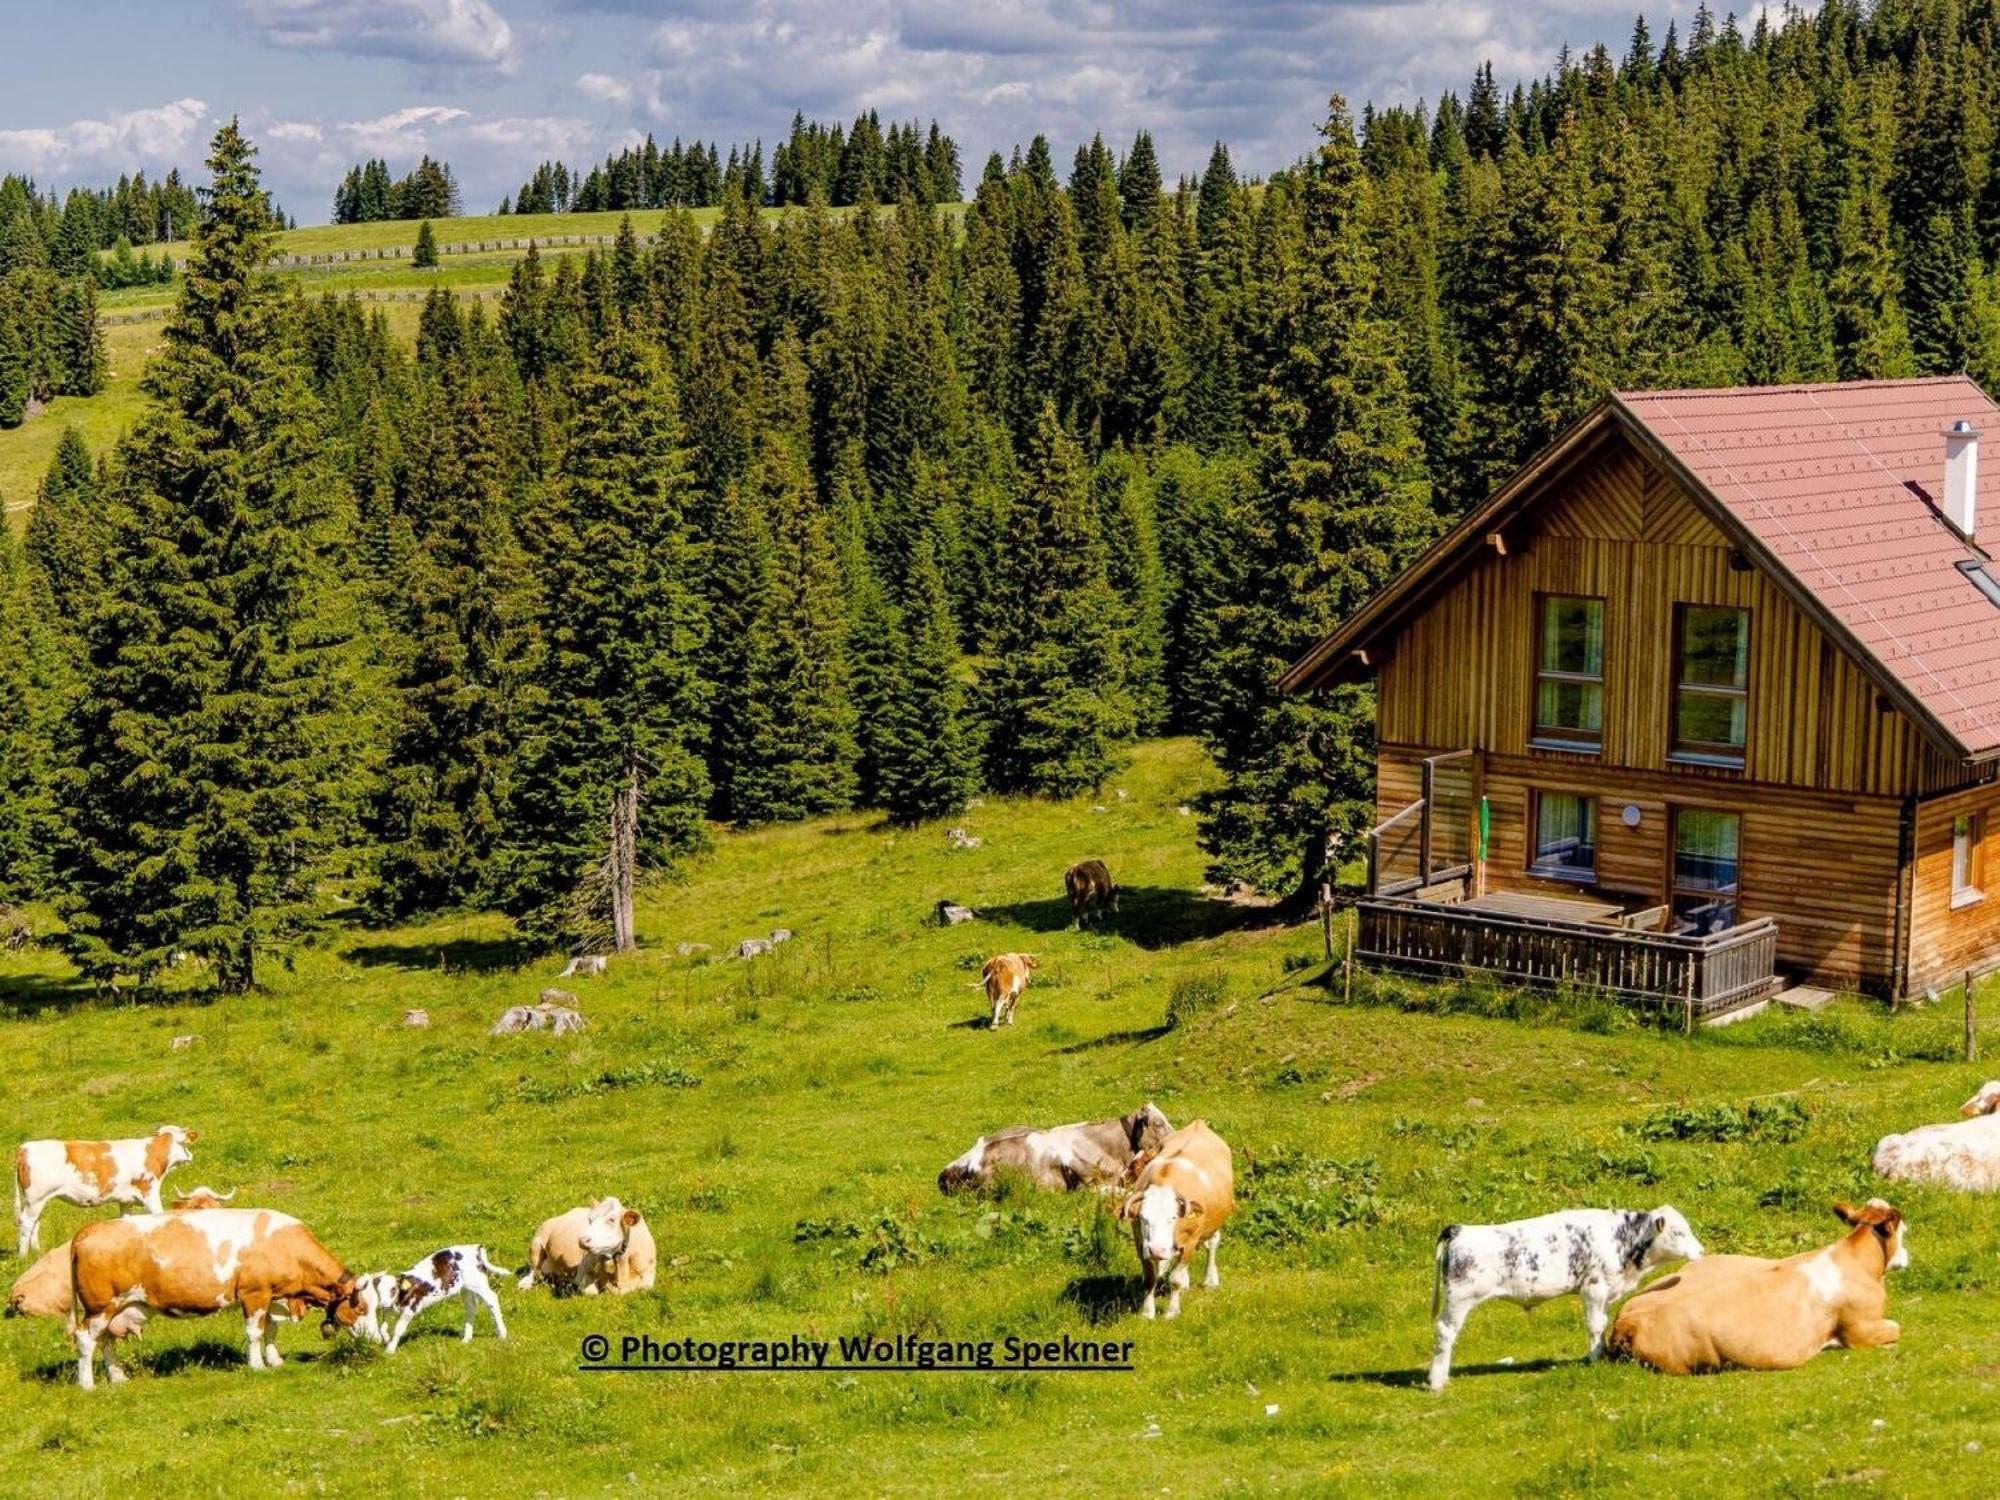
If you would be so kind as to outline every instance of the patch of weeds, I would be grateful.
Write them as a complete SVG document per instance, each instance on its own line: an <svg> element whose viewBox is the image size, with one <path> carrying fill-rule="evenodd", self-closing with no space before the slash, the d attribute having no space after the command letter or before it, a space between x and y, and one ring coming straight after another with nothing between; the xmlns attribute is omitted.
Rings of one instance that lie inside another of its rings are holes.
<svg viewBox="0 0 2000 1500"><path fill-rule="evenodd" d="M1476 1144L1488 1133L1484 1127L1472 1124L1443 1125L1427 1120L1399 1115L1392 1119L1388 1128L1391 1137L1405 1138L1437 1145L1445 1150L1459 1150Z"/></svg>
<svg viewBox="0 0 2000 1500"><path fill-rule="evenodd" d="M885 1275L901 1266L921 1264L947 1252L943 1244L922 1234L911 1221L884 1208L865 1221L846 1219L802 1219L795 1223L793 1234L794 1244L824 1244L833 1259L852 1262L861 1270Z"/></svg>
<svg viewBox="0 0 2000 1500"><path fill-rule="evenodd" d="M1281 965L1282 972L1290 974L1321 966L1325 963L1324 958L1308 952L1291 952L1282 956Z"/></svg>
<svg viewBox="0 0 2000 1500"><path fill-rule="evenodd" d="M685 1200L688 1207L699 1212L719 1214L728 1212L735 1202L737 1195L734 1191L720 1184L705 1184L689 1189Z"/></svg>
<svg viewBox="0 0 2000 1500"><path fill-rule="evenodd" d="M1226 995L1224 978L1221 972L1184 976L1175 983L1170 993L1164 1016L1164 1025L1170 1030L1178 1029L1197 1017L1220 1006Z"/></svg>
<svg viewBox="0 0 2000 1500"><path fill-rule="evenodd" d="M700 1078L675 1064L657 1061L648 1061L639 1064L608 1068L591 1077L557 1082L531 1079L519 1079L509 1091L507 1098L515 1103L546 1104L643 1087L692 1088L700 1085Z"/></svg>
<svg viewBox="0 0 2000 1500"><path fill-rule="evenodd" d="M1797 1097L1786 1096L1770 1100L1752 1100L1745 1108L1726 1103L1663 1107L1648 1114L1636 1129L1642 1139L1653 1141L1677 1140L1685 1141L1771 1143L1785 1144L1796 1141L1804 1135L1811 1115Z"/></svg>
<svg viewBox="0 0 2000 1500"><path fill-rule="evenodd" d="M1621 1177L1642 1185L1656 1184L1662 1180L1660 1163L1652 1153L1644 1150L1627 1152L1598 1150L1594 1155L1597 1175Z"/></svg>
<svg viewBox="0 0 2000 1500"><path fill-rule="evenodd" d="M1109 1270L1119 1258L1124 1238L1119 1221L1106 1200L1099 1197L1088 1220L1065 1225L1057 1240L1066 1258L1079 1262L1089 1270L1100 1272Z"/></svg>
<svg viewBox="0 0 2000 1500"><path fill-rule="evenodd" d="M837 1003L877 1003L883 998L880 990L872 985L861 984L841 987L827 993L825 999Z"/></svg>
<svg viewBox="0 0 2000 1500"><path fill-rule="evenodd" d="M1235 1234L1251 1243L1278 1246L1296 1244L1339 1228L1380 1222L1383 1210L1379 1190L1379 1167L1371 1157L1344 1161L1279 1151L1256 1163L1244 1186L1250 1210L1233 1225Z"/></svg>
<svg viewBox="0 0 2000 1500"><path fill-rule="evenodd" d="M1002 1248L1017 1248L1032 1242L1040 1242L1048 1237L1050 1227L1046 1221L1031 1211L994 1207L982 1214L972 1227L972 1233L980 1239Z"/></svg>

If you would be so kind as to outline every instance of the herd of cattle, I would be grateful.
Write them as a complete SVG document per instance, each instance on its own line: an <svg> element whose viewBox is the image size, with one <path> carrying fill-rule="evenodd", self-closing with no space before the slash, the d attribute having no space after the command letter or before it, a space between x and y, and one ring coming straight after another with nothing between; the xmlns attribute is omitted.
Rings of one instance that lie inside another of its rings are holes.
<svg viewBox="0 0 2000 1500"><path fill-rule="evenodd" d="M143 1208L143 1213L87 1223L14 1282L7 1313L66 1318L81 1387L91 1389L98 1355L112 1383L125 1380L116 1345L141 1333L147 1316L192 1317L240 1307L253 1371L282 1364L270 1324L320 1314L323 1337L346 1331L395 1352L419 1314L456 1296L468 1342L481 1306L503 1340L507 1328L491 1278L515 1274L492 1264L479 1244L448 1245L400 1272L350 1273L297 1218L271 1209L231 1207L233 1195L198 1187L161 1207L166 1175L192 1160L197 1132L166 1124L147 1137L107 1141L35 1140L15 1151L14 1208L19 1255L39 1249L39 1223L49 1202ZM1909 1264L1907 1228L1896 1208L1877 1198L1833 1207L1849 1231L1828 1247L1782 1259L1706 1254L1691 1225L1670 1205L1647 1211L1574 1209L1507 1224L1449 1226L1438 1236L1433 1265L1431 1387L1447 1385L1454 1345L1469 1313L1491 1299L1532 1306L1569 1294L1582 1298L1592 1360L1607 1352L1667 1373L1793 1368L1827 1347L1860 1348L1896 1342L1900 1326L1886 1317L1886 1272ZM1176 1318L1197 1250L1207 1251L1204 1286L1217 1288L1221 1231L1235 1209L1232 1149L1203 1119L1176 1129L1151 1101L1120 1118L1050 1127L1015 1127L984 1135L938 1174L940 1192L986 1191L1007 1174L1052 1191L1097 1190L1117 1199L1116 1218L1129 1224L1144 1283L1142 1315L1154 1318L1158 1285L1169 1286L1165 1317ZM589 1296L651 1290L656 1277L657 1247L642 1215L611 1196L546 1219L534 1233L518 1283ZM1879 1176L1972 1190L2000 1187L2000 1081L1989 1082L1962 1107L1962 1120L1883 1137L1872 1158ZM996 1028L1008 1023L1036 960L1020 953L989 958L983 974ZM1064 880L1076 922L1116 907L1116 890L1101 860L1071 868ZM1675 1261L1681 1268L1641 1286L1648 1273Z"/></svg>

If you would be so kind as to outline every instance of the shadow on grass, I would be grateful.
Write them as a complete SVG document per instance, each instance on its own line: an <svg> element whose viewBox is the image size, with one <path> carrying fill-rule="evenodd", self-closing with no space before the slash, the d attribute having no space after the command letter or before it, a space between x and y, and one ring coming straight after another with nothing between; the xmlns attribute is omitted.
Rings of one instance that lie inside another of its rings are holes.
<svg viewBox="0 0 2000 1500"><path fill-rule="evenodd" d="M959 1030L992 1030L990 1014L978 1014L956 1022L948 1023L946 1029Z"/></svg>
<svg viewBox="0 0 2000 1500"><path fill-rule="evenodd" d="M508 938L481 939L461 938L438 943L364 943L345 949L340 956L349 961L368 966L399 967L412 970L431 971L489 972L520 967L529 956L519 940Z"/></svg>
<svg viewBox="0 0 2000 1500"><path fill-rule="evenodd" d="M1387 1370L1339 1372L1327 1376L1330 1384L1369 1384L1392 1388L1428 1388L1428 1367ZM1453 1379L1500 1375L1520 1375L1544 1372L1582 1361L1541 1358L1511 1363L1494 1363L1454 1366L1450 1372Z"/></svg>
<svg viewBox="0 0 2000 1500"><path fill-rule="evenodd" d="M1128 887L1119 889L1119 911L1092 918L1088 929L1123 939L1143 949L1157 950L1279 920L1270 910L1210 899L1195 891L1158 887ZM1013 926L1039 933L1060 931L1073 925L1071 911L1066 898L1054 898L978 908L981 919L996 925Z"/></svg>
<svg viewBox="0 0 2000 1500"><path fill-rule="evenodd" d="M1093 1326L1124 1318L1132 1314L1139 1305L1138 1282L1130 1276L1111 1274L1076 1277L1066 1285L1060 1294L1062 1302L1076 1309Z"/></svg>
<svg viewBox="0 0 2000 1500"><path fill-rule="evenodd" d="M1113 1046L1143 1044L1158 1040L1168 1035L1172 1028L1164 1024L1151 1027L1114 1031L1093 1039L1077 1042L1058 1049L1059 1055L1073 1055Z"/></svg>
<svg viewBox="0 0 2000 1500"><path fill-rule="evenodd" d="M0 976L0 1011L28 1018L50 1012L65 1012L90 1003L99 998L99 990L81 978L44 975Z"/></svg>

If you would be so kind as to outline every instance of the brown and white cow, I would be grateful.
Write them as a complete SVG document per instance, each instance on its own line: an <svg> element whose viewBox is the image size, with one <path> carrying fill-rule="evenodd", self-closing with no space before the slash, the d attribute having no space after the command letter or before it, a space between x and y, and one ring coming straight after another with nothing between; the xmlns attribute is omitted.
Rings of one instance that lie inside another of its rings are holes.
<svg viewBox="0 0 2000 1500"><path fill-rule="evenodd" d="M12 1285L5 1310L7 1316L54 1317L66 1315L71 1305L70 1268L70 1240L46 1252ZM184 1194L177 1194L171 1211L178 1213L200 1208L224 1207L236 1193L220 1194L202 1185Z"/></svg>
<svg viewBox="0 0 2000 1500"><path fill-rule="evenodd" d="M1020 996L1028 984L1031 972L1040 966L1035 956L1021 953L1007 953L990 957L983 966L981 982L991 1007L990 1029L998 1029L1003 1025L1012 1023L1014 1010Z"/></svg>
<svg viewBox="0 0 2000 1500"><path fill-rule="evenodd" d="M559 1292L575 1291L590 1297L606 1292L620 1295L651 1289L655 1283L657 1252L651 1231L638 1210L625 1208L616 1197L606 1197L589 1206L576 1208L542 1222L532 1239L526 1266L517 1282L519 1289L528 1290L538 1278Z"/></svg>
<svg viewBox="0 0 2000 1500"><path fill-rule="evenodd" d="M939 1191L946 1193L989 1186L998 1171L1020 1171L1041 1187L1058 1190L1119 1184L1136 1156L1159 1146L1171 1132L1170 1122L1150 1101L1125 1117L1093 1122L1081 1122L1048 1128L1016 1127L981 1136L965 1154L951 1163L938 1175Z"/></svg>
<svg viewBox="0 0 2000 1500"><path fill-rule="evenodd" d="M98 1221L81 1227L71 1242L72 1306L69 1325L77 1349L79 1386L92 1389L94 1360L101 1344L107 1378L118 1384L126 1375L115 1359L116 1340L139 1332L149 1312L172 1317L206 1316L233 1305L243 1310L249 1362L253 1370L275 1369L283 1362L274 1341L266 1348L264 1336L275 1306L289 1302L324 1309L323 1335L354 1328L363 1313L356 1281L299 1220L273 1210L222 1208Z"/></svg>
<svg viewBox="0 0 2000 1500"><path fill-rule="evenodd" d="M58 1199L86 1208L107 1204L143 1205L150 1214L163 1213L160 1196L161 1183L171 1168L191 1161L197 1132L173 1125L162 1125L149 1137L102 1141L32 1140L18 1146L15 1159L14 1206L19 1255L39 1247L38 1224L49 1200Z"/></svg>
<svg viewBox="0 0 2000 1500"><path fill-rule="evenodd" d="M1903 1133L1886 1135L1878 1142L1870 1162L1874 1171L1885 1179L1915 1182L1933 1182L1962 1191L1991 1191L2000 1187L2000 1080L1988 1081L1960 1107L1961 1120L1920 1126Z"/></svg>
<svg viewBox="0 0 2000 1500"><path fill-rule="evenodd" d="M1204 1286L1213 1289L1221 1284L1216 1259L1222 1226L1233 1212L1233 1158L1229 1146L1201 1119L1169 1135L1155 1151L1136 1158L1128 1174L1132 1187L1120 1210L1120 1217L1131 1222L1144 1280L1143 1317L1154 1318L1156 1289L1162 1276L1167 1276L1170 1288L1166 1318L1178 1317L1181 1292L1189 1285L1188 1262L1199 1245L1209 1251Z"/></svg>
<svg viewBox="0 0 2000 1500"><path fill-rule="evenodd" d="M1101 916L1106 909L1115 914L1118 910L1118 894L1106 865L1101 859L1087 859L1074 864L1065 872L1064 883L1076 927L1081 930L1087 916L1094 912Z"/></svg>
<svg viewBox="0 0 2000 1500"><path fill-rule="evenodd" d="M1707 1256L1633 1294L1619 1313L1606 1348L1667 1374L1697 1374L1729 1369L1778 1370L1798 1367L1826 1347L1865 1348L1897 1342L1900 1326L1886 1317L1886 1271L1908 1265L1907 1233L1899 1211L1878 1198L1861 1207L1838 1203L1833 1212L1852 1229L1844 1238L1823 1249L1776 1260L1736 1255Z"/></svg>

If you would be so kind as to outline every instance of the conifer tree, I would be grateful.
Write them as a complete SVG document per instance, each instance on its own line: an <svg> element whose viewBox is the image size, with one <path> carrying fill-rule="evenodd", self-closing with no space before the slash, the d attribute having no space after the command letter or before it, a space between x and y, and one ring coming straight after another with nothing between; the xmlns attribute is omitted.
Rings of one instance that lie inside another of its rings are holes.
<svg viewBox="0 0 2000 1500"><path fill-rule="evenodd" d="M0 522L0 902L17 902L43 893L48 879L48 854L53 828L50 779L52 768L51 728L55 717L53 654L21 550L9 527Z"/></svg>
<svg viewBox="0 0 2000 1500"><path fill-rule="evenodd" d="M417 269L436 269L438 265L438 251L435 237L430 220L426 218L420 223L412 254L412 266Z"/></svg>
<svg viewBox="0 0 2000 1500"><path fill-rule="evenodd" d="M101 595L106 531L91 453L79 430L66 427L49 469L42 481L24 536L25 555L59 629L80 651L85 620Z"/></svg>
<svg viewBox="0 0 2000 1500"><path fill-rule="evenodd" d="M904 606L894 620L894 639L901 652L898 690L889 700L878 769L880 799L894 821L911 824L958 813L978 786L978 751L966 713L956 626L933 539L927 534L918 540L912 558Z"/></svg>
<svg viewBox="0 0 2000 1500"><path fill-rule="evenodd" d="M323 562L334 493L304 375L279 329L276 293L264 269L271 219L249 145L233 120L215 135L208 164L212 173L176 304L146 378L148 408L120 449L102 602L87 622L88 652L75 711L76 761L63 792L71 826L59 855L70 952L86 974L152 976L175 950L206 956L224 993L250 987L260 953L300 932L318 905L314 880L348 794L337 722L342 683L324 611L330 592Z"/></svg>

